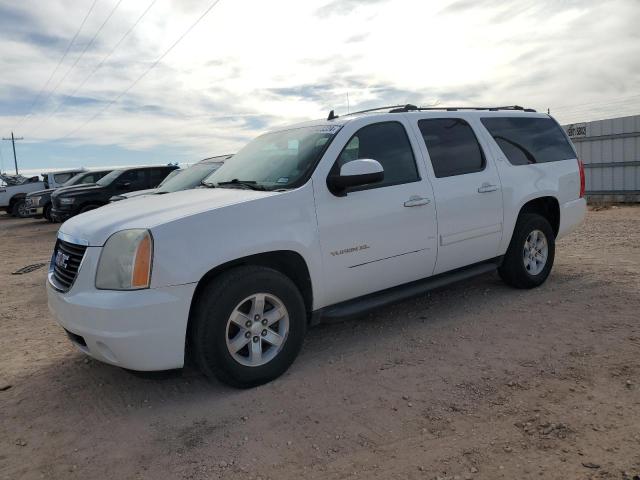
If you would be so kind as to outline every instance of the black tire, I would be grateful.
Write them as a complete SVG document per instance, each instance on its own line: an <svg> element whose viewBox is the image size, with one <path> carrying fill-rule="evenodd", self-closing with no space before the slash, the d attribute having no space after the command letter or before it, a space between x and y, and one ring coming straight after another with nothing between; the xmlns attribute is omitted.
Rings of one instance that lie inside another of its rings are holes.
<svg viewBox="0 0 640 480"><path fill-rule="evenodd" d="M52 207L51 204L48 204L44 207L43 212L43 217L49 222L53 223L54 221L51 216L51 211Z"/></svg>
<svg viewBox="0 0 640 480"><path fill-rule="evenodd" d="M193 359L202 373L208 377L215 377L224 383L239 388L249 388L266 383L282 375L294 361L300 350L306 333L307 321L305 306L302 295L290 279L276 270L258 266L242 266L223 273L205 286L192 313L189 335L189 349ZM246 366L235 360L227 347L227 323L234 309L246 298L258 293L272 294L281 300L289 316L289 330L281 349L268 363L258 366Z"/></svg>
<svg viewBox="0 0 640 480"><path fill-rule="evenodd" d="M96 209L100 207L102 205L91 204L83 206L79 211L79 214L84 213L88 211Z"/></svg>
<svg viewBox="0 0 640 480"><path fill-rule="evenodd" d="M12 206L11 213L12 216L22 218L27 218L28 214L26 210L25 200L24 198L20 198L15 201Z"/></svg>
<svg viewBox="0 0 640 480"><path fill-rule="evenodd" d="M531 213L521 214L516 224L510 244L502 264L498 270L500 276L504 282L514 287L522 289L528 289L537 287L544 283L549 275L553 265L555 253L555 235L552 228L547 219L540 215ZM536 274L533 274L528 271L523 260L523 253L528 236L535 230L541 231L546 238L548 252L544 268Z"/></svg>

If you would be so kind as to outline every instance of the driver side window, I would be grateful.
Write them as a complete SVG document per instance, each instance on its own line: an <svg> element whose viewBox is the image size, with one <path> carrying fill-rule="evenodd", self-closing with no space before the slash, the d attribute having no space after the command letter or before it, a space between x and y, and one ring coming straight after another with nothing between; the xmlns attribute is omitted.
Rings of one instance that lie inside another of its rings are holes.
<svg viewBox="0 0 640 480"><path fill-rule="evenodd" d="M338 174L342 165L350 161L358 159L372 159L378 161L384 169L384 180L365 188L376 188L407 183L415 182L420 180L413 151L403 125L398 122L393 121L373 124L364 127L357 131L347 143L334 164L331 174Z"/></svg>
<svg viewBox="0 0 640 480"><path fill-rule="evenodd" d="M145 181L146 177L146 172L143 170L131 170L123 173L119 178L119 183L123 184L128 182L131 189L136 189L148 188Z"/></svg>

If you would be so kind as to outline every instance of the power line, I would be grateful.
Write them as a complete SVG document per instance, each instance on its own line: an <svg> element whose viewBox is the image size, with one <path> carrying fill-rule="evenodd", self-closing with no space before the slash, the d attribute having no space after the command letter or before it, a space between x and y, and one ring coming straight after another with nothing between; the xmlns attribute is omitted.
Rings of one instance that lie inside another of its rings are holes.
<svg viewBox="0 0 640 480"><path fill-rule="evenodd" d="M124 0L118 0L106 18L97 30L89 42L87 43L82 51L75 61L66 72L64 76L60 79L56 85L47 95L45 101L52 97L55 92L57 91L60 86L83 57L88 50L93 44L100 33L105 26L113 15L122 2Z"/></svg>
<svg viewBox="0 0 640 480"><path fill-rule="evenodd" d="M109 102L100 110L83 123L64 136L56 138L54 141L65 139L75 134L100 115L129 91L151 71L164 58L183 40L220 1L221 0L215 0L181 36L157 59L133 82L124 90Z"/></svg>
<svg viewBox="0 0 640 480"><path fill-rule="evenodd" d="M31 115L32 110L57 72L59 68L65 59L71 48L71 47L77 38L85 24L94 7L98 0L94 0L89 9L85 15L78 29L73 37L67 46L64 52L57 65L49 77L32 103L29 108L27 113L19 121L14 130L18 128L27 117Z"/></svg>
<svg viewBox="0 0 640 480"><path fill-rule="evenodd" d="M115 52L126 38L127 38L145 16L157 0L152 0L143 12L118 41L107 55L103 57L101 61L97 64L87 76L74 90L67 98L75 97L74 96L105 63ZM62 99L55 110L54 110L43 119L41 123L34 128L37 131L50 118L59 111L66 101L66 99Z"/></svg>

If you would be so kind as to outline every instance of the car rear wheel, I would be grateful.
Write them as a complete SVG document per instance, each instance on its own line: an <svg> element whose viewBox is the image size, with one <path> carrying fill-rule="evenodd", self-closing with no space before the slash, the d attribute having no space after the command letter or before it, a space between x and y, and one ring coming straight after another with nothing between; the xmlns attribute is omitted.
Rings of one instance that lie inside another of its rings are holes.
<svg viewBox="0 0 640 480"><path fill-rule="evenodd" d="M554 262L555 248L555 235L551 226L545 218L537 214L523 214L517 221L508 251L501 266L498 271L502 279L508 284L517 288L533 288L542 284L548 277Z"/></svg>
<svg viewBox="0 0 640 480"><path fill-rule="evenodd" d="M191 320L189 347L195 361L201 371L207 376L216 378L234 387L247 388L269 382L284 373L294 361L301 347L306 331L306 310L301 294L289 278L269 267L247 266L233 269L216 278L204 288L200 295Z"/></svg>

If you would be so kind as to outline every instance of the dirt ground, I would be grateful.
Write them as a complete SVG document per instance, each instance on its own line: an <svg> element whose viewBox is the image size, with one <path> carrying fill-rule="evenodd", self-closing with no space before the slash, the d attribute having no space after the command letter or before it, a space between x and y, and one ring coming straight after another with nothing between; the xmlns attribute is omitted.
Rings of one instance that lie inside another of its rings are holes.
<svg viewBox="0 0 640 480"><path fill-rule="evenodd" d="M360 319L312 328L298 361L281 379L256 389L240 391L207 381L192 369L145 378L89 359L75 350L48 313L44 286L47 267L22 275L10 275L20 266L48 261L58 227L39 220L18 220L0 214L0 479L63 478L156 479L525 479L632 479L640 473L640 207L616 207L589 212L585 225L559 243L553 274L543 287L529 291L511 290L494 273L384 309Z"/></svg>

